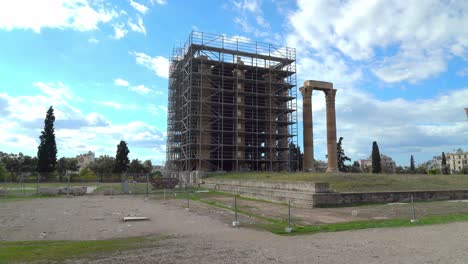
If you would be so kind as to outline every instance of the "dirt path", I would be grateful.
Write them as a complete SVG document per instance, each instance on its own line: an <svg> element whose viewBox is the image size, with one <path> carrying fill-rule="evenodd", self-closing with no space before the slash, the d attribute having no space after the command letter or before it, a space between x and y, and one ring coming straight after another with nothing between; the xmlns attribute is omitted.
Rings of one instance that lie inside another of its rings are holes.
<svg viewBox="0 0 468 264"><path fill-rule="evenodd" d="M76 197L74 198L40 199L25 201L9 202L0 204L0 239L5 240L58 239L94 239L146 235L172 235L171 239L163 240L159 246L152 248L118 253L93 259L73 260L68 263L267 263L461 263L468 263L468 223L456 223L444 225L390 229L378 229L287 237L278 236L266 232L243 228L236 229L228 226L233 217L231 213L191 201L191 211L184 210L184 200L172 200L167 205L159 201L150 200L146 201L141 197ZM148 216L152 221L133 223L123 223L118 219L127 214ZM241 222L255 221L244 217Z"/></svg>

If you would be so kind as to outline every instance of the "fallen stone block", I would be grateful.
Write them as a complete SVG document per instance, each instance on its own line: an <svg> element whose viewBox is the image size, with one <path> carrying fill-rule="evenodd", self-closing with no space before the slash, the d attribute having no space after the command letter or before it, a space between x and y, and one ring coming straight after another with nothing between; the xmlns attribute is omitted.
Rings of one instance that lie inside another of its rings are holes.
<svg viewBox="0 0 468 264"><path fill-rule="evenodd" d="M113 195L114 194L114 190L112 188L108 188L103 190L103 195Z"/></svg>
<svg viewBox="0 0 468 264"><path fill-rule="evenodd" d="M39 187L38 193L41 195L49 195L53 196L54 195L58 195L59 193L59 188L46 187L48 188L41 187L40 189Z"/></svg>
<svg viewBox="0 0 468 264"><path fill-rule="evenodd" d="M7 196L7 192L9 192L5 189L0 189L0 196Z"/></svg>
<svg viewBox="0 0 468 264"><path fill-rule="evenodd" d="M80 187L75 187L71 188L71 190L70 194L74 195L75 196L81 196L86 194L87 188L87 187L82 186Z"/></svg>
<svg viewBox="0 0 468 264"><path fill-rule="evenodd" d="M127 217L123 217L123 221L125 222L130 221L146 221L150 219L147 217L139 217L133 216L129 216Z"/></svg>

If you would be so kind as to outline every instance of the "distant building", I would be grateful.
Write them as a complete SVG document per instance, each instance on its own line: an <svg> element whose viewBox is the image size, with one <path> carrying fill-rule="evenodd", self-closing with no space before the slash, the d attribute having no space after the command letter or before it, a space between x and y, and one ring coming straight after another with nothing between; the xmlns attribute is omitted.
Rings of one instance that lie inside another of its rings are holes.
<svg viewBox="0 0 468 264"><path fill-rule="evenodd" d="M90 164L90 163L95 161L95 153L91 151L90 151L87 153L81 154L77 156L76 157L79 169L81 170L84 167Z"/></svg>
<svg viewBox="0 0 468 264"><path fill-rule="evenodd" d="M442 156L434 156L432 159L427 162L427 169L430 170L436 169L438 170L442 170Z"/></svg>
<svg viewBox="0 0 468 264"><path fill-rule="evenodd" d="M365 172L371 172L372 168L372 160L370 159L361 159L359 160L358 161L359 165L362 171Z"/></svg>
<svg viewBox="0 0 468 264"><path fill-rule="evenodd" d="M389 173L395 173L396 168L396 164L391 157L381 154L380 156L381 160L381 164L382 172ZM372 170L372 161L371 157L367 159L362 159L358 160L360 167L363 172L371 172Z"/></svg>
<svg viewBox="0 0 468 264"><path fill-rule="evenodd" d="M462 170L464 166L468 167L468 152L464 152L462 149L458 149L453 153L449 153L446 155L447 159L447 165L449 166L450 172L451 173L455 173Z"/></svg>
<svg viewBox="0 0 468 264"><path fill-rule="evenodd" d="M157 171L163 172L165 171L165 167L162 165L153 165L152 167L152 171L153 173Z"/></svg>

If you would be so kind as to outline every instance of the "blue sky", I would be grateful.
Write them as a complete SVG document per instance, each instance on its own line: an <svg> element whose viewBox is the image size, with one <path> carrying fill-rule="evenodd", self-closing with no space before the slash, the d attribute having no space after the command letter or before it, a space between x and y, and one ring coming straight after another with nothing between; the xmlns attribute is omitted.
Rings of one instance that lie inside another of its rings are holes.
<svg viewBox="0 0 468 264"><path fill-rule="evenodd" d="M344 151L354 160L369 157L373 140L378 142L381 152L392 157L401 165L407 165L412 154L418 164L440 153L460 148L468 149L468 123L463 108L468 106L468 1L322 1L242 0L220 1L133 0L108 1L100 0L50 0L38 1L16 0L0 2L0 151L36 155L39 136L47 108L52 104L56 111L56 133L59 156L74 156L92 149L98 155L115 155L116 146L121 139L128 142L132 158L150 159L159 164L165 160L167 96L169 58L174 47L184 42L192 30L201 31L293 47L297 49L298 88L307 79L333 82L338 91L336 99L338 137L343 136ZM326 151L324 99L321 93L313 93L315 157L324 160ZM299 107L298 116L301 121L302 111Z"/></svg>

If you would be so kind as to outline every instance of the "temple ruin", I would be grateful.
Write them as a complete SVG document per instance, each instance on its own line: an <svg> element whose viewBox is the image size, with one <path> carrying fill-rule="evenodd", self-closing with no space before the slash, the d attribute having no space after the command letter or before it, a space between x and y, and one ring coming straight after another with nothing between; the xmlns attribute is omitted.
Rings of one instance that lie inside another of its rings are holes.
<svg viewBox="0 0 468 264"><path fill-rule="evenodd" d="M304 149L304 157L303 161L304 171L315 172L314 161L313 130L312 105L312 92L316 90L325 92L326 106L327 140L328 163L327 172L338 172L337 163L337 157L336 153L337 149L336 122L335 101L336 89L334 89L332 83L312 80L307 80L300 89L303 99L303 127Z"/></svg>

